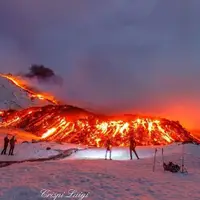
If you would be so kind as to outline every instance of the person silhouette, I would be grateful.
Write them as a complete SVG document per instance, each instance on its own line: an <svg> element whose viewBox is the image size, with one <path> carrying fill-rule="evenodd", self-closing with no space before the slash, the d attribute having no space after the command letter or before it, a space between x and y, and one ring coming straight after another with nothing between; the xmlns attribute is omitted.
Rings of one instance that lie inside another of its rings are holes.
<svg viewBox="0 0 200 200"><path fill-rule="evenodd" d="M1 153L1 155L6 155L6 153L9 141L8 135L6 135L6 137L4 139L4 147Z"/></svg>
<svg viewBox="0 0 200 200"><path fill-rule="evenodd" d="M132 135L130 138L130 160L132 160L132 152L134 152L134 153L137 158L138 160L139 158L139 157L135 149L136 147L136 143Z"/></svg>
<svg viewBox="0 0 200 200"><path fill-rule="evenodd" d="M105 160L107 160L107 154L109 151L110 155L110 157L109 155L111 161L112 159L111 160L112 148L112 144L110 138L108 138L106 142L106 149Z"/></svg>
<svg viewBox="0 0 200 200"><path fill-rule="evenodd" d="M16 140L14 135L10 140L10 146L9 155L15 155L13 153L15 146Z"/></svg>

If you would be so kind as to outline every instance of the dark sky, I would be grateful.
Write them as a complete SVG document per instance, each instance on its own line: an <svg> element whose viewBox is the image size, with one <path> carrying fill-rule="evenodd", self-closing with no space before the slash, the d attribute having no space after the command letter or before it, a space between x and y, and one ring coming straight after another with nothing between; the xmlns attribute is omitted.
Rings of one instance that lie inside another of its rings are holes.
<svg viewBox="0 0 200 200"><path fill-rule="evenodd" d="M51 68L65 80L62 88L52 89L54 93L61 99L71 103L76 102L80 105L107 112L131 112L152 113L178 119L188 126L197 128L200 117L200 32L200 0L194 0L68 0L20 0L16 1L0 1L0 71L13 73L27 71L29 66L34 63L41 64ZM50 90L51 87L41 86Z"/></svg>

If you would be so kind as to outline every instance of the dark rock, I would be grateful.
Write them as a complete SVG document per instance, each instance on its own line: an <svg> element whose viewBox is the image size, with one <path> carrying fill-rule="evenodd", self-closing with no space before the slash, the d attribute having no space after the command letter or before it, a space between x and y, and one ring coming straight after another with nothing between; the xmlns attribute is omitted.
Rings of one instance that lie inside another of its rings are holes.
<svg viewBox="0 0 200 200"><path fill-rule="evenodd" d="M30 143L27 141L23 141L22 144L25 143Z"/></svg>
<svg viewBox="0 0 200 200"><path fill-rule="evenodd" d="M195 141L185 141L181 143L184 144L190 144L199 145L199 143Z"/></svg>
<svg viewBox="0 0 200 200"><path fill-rule="evenodd" d="M46 150L51 150L51 148L49 147L47 147Z"/></svg>
<svg viewBox="0 0 200 200"><path fill-rule="evenodd" d="M41 141L38 140L32 139L32 143L37 143Z"/></svg>

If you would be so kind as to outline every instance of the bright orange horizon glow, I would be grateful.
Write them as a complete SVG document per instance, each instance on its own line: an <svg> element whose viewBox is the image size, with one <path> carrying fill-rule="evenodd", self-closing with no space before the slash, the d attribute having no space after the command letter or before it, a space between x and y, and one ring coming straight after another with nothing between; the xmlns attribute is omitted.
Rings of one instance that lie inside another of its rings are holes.
<svg viewBox="0 0 200 200"><path fill-rule="evenodd" d="M157 112L156 111L152 112L138 112L131 110L125 112L128 113L137 113L140 115L145 115L150 116L161 117L166 118L172 120L179 121L181 125L182 125L187 128L190 132L200 138L200 117L199 113L200 109L199 102L197 102L191 99L192 100L187 100L189 99L186 100L178 101L168 105L169 104L165 104L165 106L163 106L163 108L159 105L158 105L161 111ZM122 114L124 113L119 113Z"/></svg>
<svg viewBox="0 0 200 200"><path fill-rule="evenodd" d="M173 105L169 105L166 110L166 111L162 113L162 116L166 117L172 120L177 120L185 127L189 130L195 135L200 138L200 120L199 109L200 111L199 103L192 100L183 101L179 103L174 103Z"/></svg>

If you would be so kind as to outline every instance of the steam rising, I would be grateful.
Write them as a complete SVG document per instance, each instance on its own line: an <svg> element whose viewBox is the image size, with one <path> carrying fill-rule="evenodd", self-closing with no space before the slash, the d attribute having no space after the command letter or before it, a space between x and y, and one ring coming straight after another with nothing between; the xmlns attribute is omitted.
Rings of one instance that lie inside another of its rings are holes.
<svg viewBox="0 0 200 200"><path fill-rule="evenodd" d="M38 84L43 89L50 91L68 103L72 103L106 113L121 113L132 112L151 113L180 120L185 125L192 128L198 128L200 105L199 85L200 81L199 77L200 71L199 62L200 42L200 30L199 17L200 2L196 0L147 0L126 0L122 1L114 0L85 0L81 1L71 0L60 0L56 3L52 0L41 1L37 0L31 1L22 0L15 2L4 1L0 2L0 61L1 71L15 73L24 72L31 63L40 63L52 69L57 74L61 75L64 81L63 87L57 86L53 87L46 83Z"/></svg>

